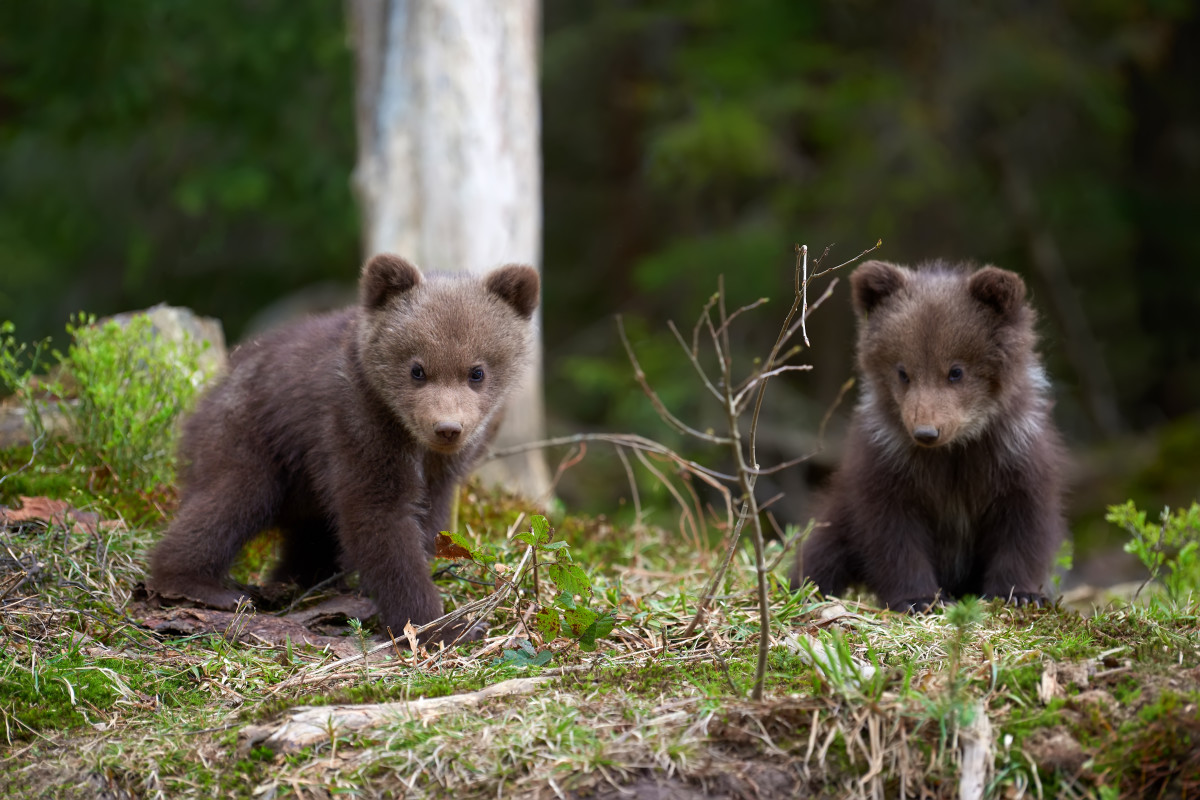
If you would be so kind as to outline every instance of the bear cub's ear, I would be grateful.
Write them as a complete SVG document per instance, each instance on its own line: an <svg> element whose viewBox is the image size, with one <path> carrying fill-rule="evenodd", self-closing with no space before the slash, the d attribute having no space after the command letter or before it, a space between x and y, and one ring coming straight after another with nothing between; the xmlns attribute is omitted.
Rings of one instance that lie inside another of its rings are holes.
<svg viewBox="0 0 1200 800"><path fill-rule="evenodd" d="M862 263L852 274L850 280L854 307L860 315L866 315L884 300L904 287L907 281L907 270L887 262L875 260Z"/></svg>
<svg viewBox="0 0 1200 800"><path fill-rule="evenodd" d="M485 289L496 295L515 310L524 319L530 319L538 303L540 282L537 271L528 265L511 264L496 269L486 275L484 279Z"/></svg>
<svg viewBox="0 0 1200 800"><path fill-rule="evenodd" d="M374 255L364 266L360 282L360 300L365 309L376 310L383 306L390 298L411 290L421 282L422 277L418 268L410 262L399 256L387 253Z"/></svg>
<svg viewBox="0 0 1200 800"><path fill-rule="evenodd" d="M1008 319L1013 317L1023 306L1026 294L1026 287L1021 277L1015 273L992 266L987 266L971 275L968 285L971 295L977 300L990 308L1003 318Z"/></svg>

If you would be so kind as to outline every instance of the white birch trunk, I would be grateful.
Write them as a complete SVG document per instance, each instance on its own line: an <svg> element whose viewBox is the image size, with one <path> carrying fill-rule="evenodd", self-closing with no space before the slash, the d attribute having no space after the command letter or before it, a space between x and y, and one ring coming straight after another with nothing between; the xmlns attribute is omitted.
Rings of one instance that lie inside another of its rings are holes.
<svg viewBox="0 0 1200 800"><path fill-rule="evenodd" d="M541 217L540 123L537 52L540 24L537 0L350 0L347 7L358 58L357 117L359 159L354 177L364 216L364 246L367 255L385 251L399 253L429 271L482 273L504 263L521 262L540 267ZM544 437L540 341L527 383L510 401L496 447L529 441ZM540 451L490 463L484 475L536 499L548 491L549 475Z"/></svg>

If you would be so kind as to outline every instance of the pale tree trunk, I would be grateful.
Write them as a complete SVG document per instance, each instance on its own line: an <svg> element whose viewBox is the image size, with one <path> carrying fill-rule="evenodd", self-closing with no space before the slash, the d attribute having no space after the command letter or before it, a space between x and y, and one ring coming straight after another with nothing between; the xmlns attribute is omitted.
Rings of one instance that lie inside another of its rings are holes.
<svg viewBox="0 0 1200 800"><path fill-rule="evenodd" d="M481 273L505 263L518 262L539 266L541 233L540 128L537 64L539 13L537 0L348 0L349 22L358 58L357 115L359 158L354 177L364 216L364 247L368 255L384 251L401 254L428 271ZM496 447L539 439L544 435L540 342L525 388L511 398ZM548 491L548 472L541 453L532 452L486 466L485 477L536 498Z"/></svg>

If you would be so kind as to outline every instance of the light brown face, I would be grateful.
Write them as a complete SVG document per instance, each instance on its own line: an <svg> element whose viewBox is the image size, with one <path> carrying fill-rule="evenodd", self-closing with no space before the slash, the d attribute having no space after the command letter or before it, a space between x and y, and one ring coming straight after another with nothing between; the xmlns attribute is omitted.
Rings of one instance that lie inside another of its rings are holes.
<svg viewBox="0 0 1200 800"><path fill-rule="evenodd" d="M522 377L532 348L532 313L537 297L537 275L529 267L504 267L480 279L443 277L421 278L372 306L366 303L359 347L369 381L411 435L431 451L449 454L456 452L485 434L503 406L505 396ZM369 263L363 284L373 277Z"/></svg>
<svg viewBox="0 0 1200 800"><path fill-rule="evenodd" d="M879 400L885 400L893 417L917 446L933 448L974 438L983 431L1002 403L1005 369L1025 367L1005 363L1012 350L1013 325L1024 317L1007 315L991 301L996 280L1006 289L1016 275L992 268L969 277L966 273L946 270L918 273L878 262L870 262L852 276L856 307L860 312L859 366Z"/></svg>
<svg viewBox="0 0 1200 800"><path fill-rule="evenodd" d="M963 436L970 437L982 430L995 407L993 396L997 378L988 353L989 336L983 320L969 308L955 308L954 304L927 297L914 297L900 302L871 333L872 346L863 354L862 365L877 387L885 388L906 431L916 444L927 447L944 446Z"/></svg>
<svg viewBox="0 0 1200 800"><path fill-rule="evenodd" d="M403 326L403 334L391 342L381 342L382 346L389 347L393 373L389 378L387 400L410 433L429 449L444 453L456 452L482 434L502 405L505 396L523 368L524 348L494 337L495 328L511 322L502 315L487 313L495 309L476 308L469 315L466 308L435 303L407 315L398 324Z"/></svg>

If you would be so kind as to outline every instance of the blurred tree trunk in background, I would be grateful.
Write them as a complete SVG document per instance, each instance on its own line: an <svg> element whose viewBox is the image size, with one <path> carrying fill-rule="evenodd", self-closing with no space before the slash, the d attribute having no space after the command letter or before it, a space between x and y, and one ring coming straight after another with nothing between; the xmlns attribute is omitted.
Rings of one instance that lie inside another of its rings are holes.
<svg viewBox="0 0 1200 800"><path fill-rule="evenodd" d="M364 249L368 255L383 251L399 253L429 271L481 273L507 262L540 263L542 230L538 58L539 12L537 0L350 0L349 25L357 55L357 125L359 149L355 178L364 220ZM541 341L529 379L510 401L496 446L539 439L544 433ZM549 489L548 471L540 451L487 464L484 476L536 498Z"/></svg>

